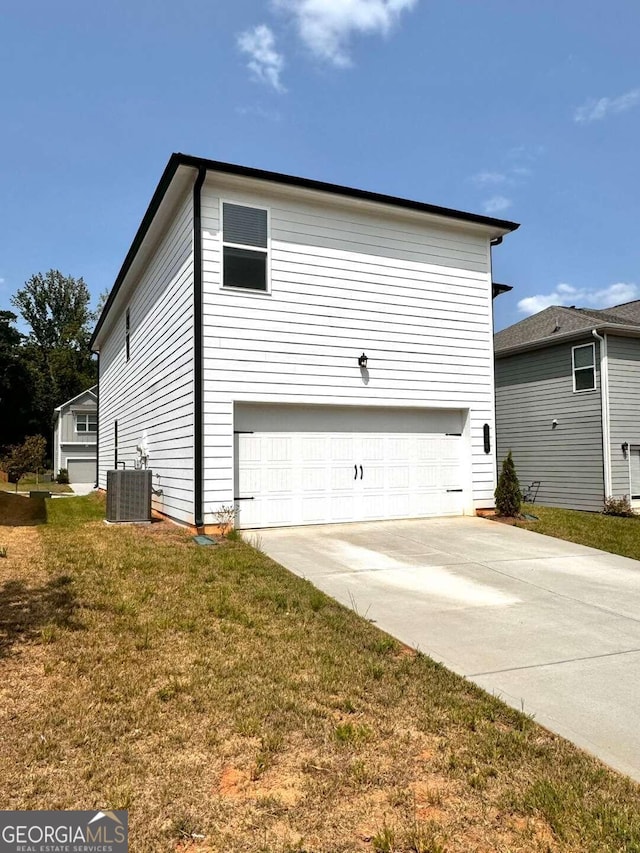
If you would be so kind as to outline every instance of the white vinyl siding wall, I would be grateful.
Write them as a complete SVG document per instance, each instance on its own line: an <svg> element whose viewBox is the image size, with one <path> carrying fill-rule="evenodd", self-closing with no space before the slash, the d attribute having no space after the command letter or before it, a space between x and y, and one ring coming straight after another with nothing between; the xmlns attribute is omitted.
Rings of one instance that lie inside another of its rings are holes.
<svg viewBox="0 0 640 853"><path fill-rule="evenodd" d="M153 507L178 521L193 523L193 451L194 441L193 374L193 219L191 194L186 194L170 225L147 260L143 273L128 284L129 300L122 291L119 311L112 309L109 330L100 353L99 422L100 486L106 489L106 471L114 466L114 421L118 420L118 458L130 469L138 457L136 447L145 441L149 451L149 466L154 472L153 485L163 494L154 496ZM128 307L130 311L130 359L125 357L125 312Z"/></svg>
<svg viewBox="0 0 640 853"><path fill-rule="evenodd" d="M427 217L387 207L377 210L365 204L296 190L267 189L259 182L209 176L203 188L204 355L205 523L212 523L212 512L233 500L233 401L469 409L472 456L473 503L477 506L492 506L495 483L492 326L489 237L470 226L425 221ZM270 209L270 293L231 292L221 289L220 199ZM483 423L491 426L492 451L483 453ZM357 358L364 351L370 359L366 373L358 369Z"/></svg>

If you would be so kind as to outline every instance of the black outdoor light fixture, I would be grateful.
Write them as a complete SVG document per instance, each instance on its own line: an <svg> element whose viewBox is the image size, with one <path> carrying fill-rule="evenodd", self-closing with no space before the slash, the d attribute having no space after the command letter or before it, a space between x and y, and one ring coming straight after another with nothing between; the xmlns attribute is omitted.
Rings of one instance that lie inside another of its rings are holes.
<svg viewBox="0 0 640 853"><path fill-rule="evenodd" d="M625 441L625 442L622 443L621 448L625 458L629 449L629 443Z"/></svg>
<svg viewBox="0 0 640 853"><path fill-rule="evenodd" d="M368 360L368 359L367 355L363 352L361 356L359 356L358 361L358 365L362 368L366 368Z"/></svg>

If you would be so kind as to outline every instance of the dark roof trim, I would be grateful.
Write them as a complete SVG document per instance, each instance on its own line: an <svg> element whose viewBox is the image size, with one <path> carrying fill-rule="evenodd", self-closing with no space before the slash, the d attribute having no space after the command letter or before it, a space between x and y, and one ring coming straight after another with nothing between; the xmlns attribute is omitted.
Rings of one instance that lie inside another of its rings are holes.
<svg viewBox="0 0 640 853"><path fill-rule="evenodd" d="M512 291L514 286L496 282L492 282L492 298L496 299L495 298L501 295Z"/></svg>
<svg viewBox="0 0 640 853"><path fill-rule="evenodd" d="M96 338L153 220L177 170L181 165L199 170L204 169L232 175L260 180L377 203L385 204L466 222L492 227L508 232L513 232L519 227L519 223L486 216L345 186L197 157L175 152L170 158L136 234L98 321L90 341L90 348L94 346Z"/></svg>
<svg viewBox="0 0 640 853"><path fill-rule="evenodd" d="M109 312L124 280L143 241L177 170L180 164L174 153L169 160L154 193L129 250L103 308L89 343L89 348L93 350L96 339Z"/></svg>
<svg viewBox="0 0 640 853"><path fill-rule="evenodd" d="M178 158L181 165L221 172L228 174L268 181L290 186L325 192L377 203L388 204L422 212L495 227L510 232L519 228L519 223L494 218L392 196L378 193L290 175L180 154L175 154L171 156Z"/></svg>

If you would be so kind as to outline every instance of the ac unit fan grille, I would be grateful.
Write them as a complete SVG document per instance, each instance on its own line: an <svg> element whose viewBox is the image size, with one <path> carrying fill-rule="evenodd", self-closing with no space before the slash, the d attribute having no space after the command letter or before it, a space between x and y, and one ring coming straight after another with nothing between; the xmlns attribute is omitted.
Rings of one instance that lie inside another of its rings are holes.
<svg viewBox="0 0 640 853"><path fill-rule="evenodd" d="M107 498L106 517L109 522L147 522L151 520L152 471L148 469L144 470L118 470L107 471Z"/></svg>

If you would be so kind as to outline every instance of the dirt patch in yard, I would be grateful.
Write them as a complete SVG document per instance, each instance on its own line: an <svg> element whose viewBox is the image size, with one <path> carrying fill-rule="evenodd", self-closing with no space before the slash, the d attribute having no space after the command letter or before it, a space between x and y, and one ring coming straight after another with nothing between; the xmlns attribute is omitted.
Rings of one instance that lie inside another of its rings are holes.
<svg viewBox="0 0 640 853"><path fill-rule="evenodd" d="M47 506L45 499L31 498L21 495L0 491L0 527L27 526L42 524L46 522L47 514ZM6 538L3 532L1 539Z"/></svg>

